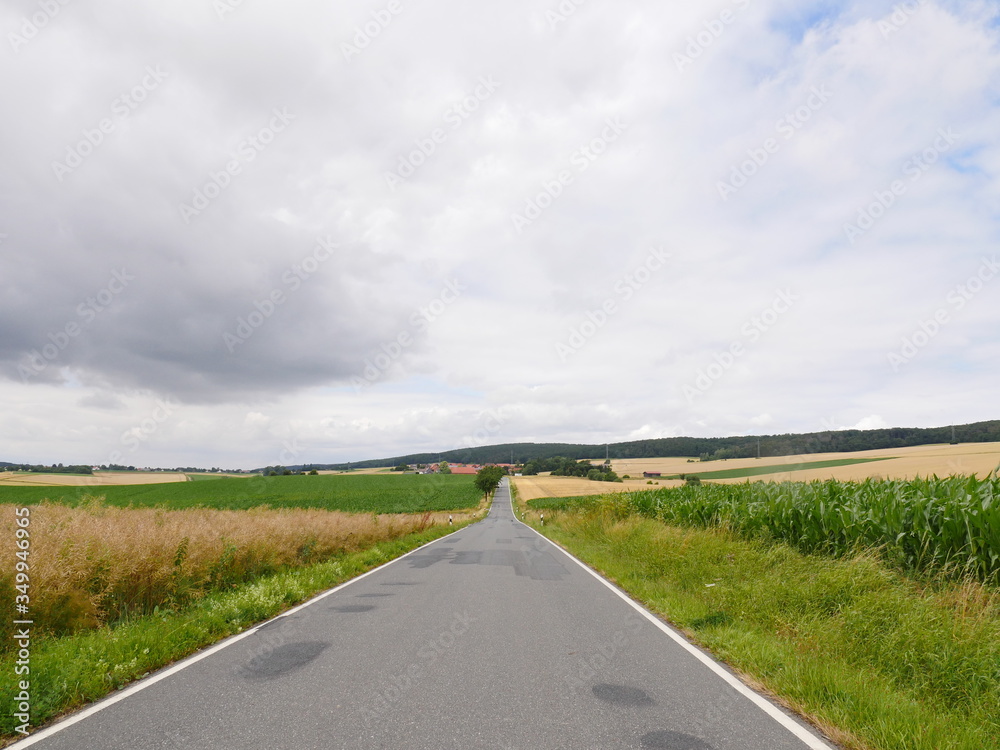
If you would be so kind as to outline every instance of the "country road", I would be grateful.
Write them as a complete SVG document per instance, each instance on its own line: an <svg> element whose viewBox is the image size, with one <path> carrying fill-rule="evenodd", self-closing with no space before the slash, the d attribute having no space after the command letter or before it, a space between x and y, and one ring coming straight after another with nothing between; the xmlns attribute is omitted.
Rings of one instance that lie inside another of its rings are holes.
<svg viewBox="0 0 1000 750"><path fill-rule="evenodd" d="M506 748L517 750L647 748L678 750L795 750L830 747L807 728L738 683L731 675L554 545L514 518L506 479L487 518L336 589L279 618L157 674L97 705L12 746L40 750L314 750L377 748L415 750Z"/></svg>

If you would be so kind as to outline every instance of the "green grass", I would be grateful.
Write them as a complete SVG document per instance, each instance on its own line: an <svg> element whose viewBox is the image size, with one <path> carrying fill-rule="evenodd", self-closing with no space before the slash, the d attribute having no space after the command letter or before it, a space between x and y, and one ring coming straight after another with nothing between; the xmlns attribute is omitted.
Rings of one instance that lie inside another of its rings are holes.
<svg viewBox="0 0 1000 750"><path fill-rule="evenodd" d="M747 538L783 541L804 552L843 556L862 550L877 549L881 557L902 571L921 575L946 573L954 577L969 576L992 583L1000 582L1000 478L951 477L905 480L826 481L687 486L578 499L561 507L579 507L597 504L612 507L620 517L635 514L677 525L728 528Z"/></svg>
<svg viewBox="0 0 1000 750"><path fill-rule="evenodd" d="M595 499L601 496L574 496L570 497L550 498L539 498L528 501L527 505L533 509L542 510L568 510L572 508L594 502Z"/></svg>
<svg viewBox="0 0 1000 750"><path fill-rule="evenodd" d="M0 503L30 504L46 500L72 505L80 504L88 496L103 496L107 504L123 507L155 507L181 509L197 507L240 510L263 506L274 508L314 508L352 512L403 513L458 510L477 507L481 498L471 475L396 475L342 476L330 475L236 478L218 478L214 480L142 485L63 487L30 487L0 485Z"/></svg>
<svg viewBox="0 0 1000 750"><path fill-rule="evenodd" d="M185 475L189 481L198 481L217 480L227 478L222 475L214 474L189 473Z"/></svg>
<svg viewBox="0 0 1000 750"><path fill-rule="evenodd" d="M32 726L36 727L66 711L98 699L159 668L269 618L317 594L459 528L442 526L308 567L276 573L222 593L210 594L186 609L133 618L114 626L66 637L44 639L33 643L31 661ZM13 706L16 693L14 657L0 658L0 705ZM14 734L16 723L8 709L0 714L0 734L8 738Z"/></svg>
<svg viewBox="0 0 1000 750"><path fill-rule="evenodd" d="M733 469L702 472L687 472L683 477L696 476L704 480L743 478L781 473L786 473L844 466L889 460L893 457L884 458L846 459L778 464ZM678 474L664 477L664 479L681 479L682 475Z"/></svg>
<svg viewBox="0 0 1000 750"><path fill-rule="evenodd" d="M839 559L803 554L782 543L743 539L724 529L678 528L634 515L624 519L594 505L589 511L547 514L543 531L679 627L727 663L752 676L799 711L828 728L835 726L834 739L848 747L881 750L995 750L1000 747L1000 594L979 584L941 581L920 585L870 555Z"/></svg>

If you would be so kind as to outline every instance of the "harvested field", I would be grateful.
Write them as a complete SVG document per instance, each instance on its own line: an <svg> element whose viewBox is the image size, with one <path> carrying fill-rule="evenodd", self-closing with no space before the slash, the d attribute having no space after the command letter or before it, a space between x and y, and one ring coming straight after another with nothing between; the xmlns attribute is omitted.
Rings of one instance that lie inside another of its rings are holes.
<svg viewBox="0 0 1000 750"><path fill-rule="evenodd" d="M622 483L596 482L584 478L540 475L516 477L512 478L520 497L524 501L541 498L554 497L572 497L644 489L654 489L657 485L649 485L646 480L630 480ZM684 482L659 479L653 481L658 482L660 486L680 486Z"/></svg>
<svg viewBox="0 0 1000 750"><path fill-rule="evenodd" d="M819 453L788 457L772 457L689 463L687 458L659 458L614 460L613 469L620 474L640 475L645 471L658 471L665 475L684 473L695 474L726 469L757 468L771 464L776 465L793 463L799 460L804 463L850 459L891 458L874 463L765 475L752 478L756 481L810 481L816 479L836 479L844 481L853 481L876 477L899 479L909 479L934 475L943 476L974 474L983 479L1000 464L1000 443L980 443L974 444L918 446L909 448L887 449L846 453ZM741 482L747 479L728 479L723 482Z"/></svg>
<svg viewBox="0 0 1000 750"><path fill-rule="evenodd" d="M796 463L833 462L863 459L887 459L873 462L793 471L783 471L755 476L713 479L713 482L733 484L749 481L780 482L836 479L842 481L861 481L868 478L909 479L933 476L974 475L983 479L1000 464L1000 443L920 446L846 453L827 453L703 462L676 457L612 460L613 469L621 476L628 475L634 478L622 484L595 482L580 478L546 476L516 477L514 481L523 500L551 497L572 497L652 488L642 476L644 472L658 472L666 476L678 474L700 474L725 470L760 469L769 466L785 466ZM683 482L653 478L661 487L678 486Z"/></svg>
<svg viewBox="0 0 1000 750"><path fill-rule="evenodd" d="M0 484L21 486L80 487L98 487L124 485L163 484L190 481L184 473L163 472L96 472L92 475L48 474L35 474L6 472L0 475Z"/></svg>

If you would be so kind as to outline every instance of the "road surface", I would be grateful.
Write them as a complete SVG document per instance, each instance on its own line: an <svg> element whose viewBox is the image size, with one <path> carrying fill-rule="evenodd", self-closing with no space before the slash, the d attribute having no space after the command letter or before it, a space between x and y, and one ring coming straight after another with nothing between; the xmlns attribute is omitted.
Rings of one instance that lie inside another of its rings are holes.
<svg viewBox="0 0 1000 750"><path fill-rule="evenodd" d="M797 750L830 747L795 720L743 687L728 673L568 555L514 518L506 479L487 518L322 596L286 615L154 676L14 746L42 750L314 750L381 748L420 750L488 748L516 750L650 748L677 750Z"/></svg>

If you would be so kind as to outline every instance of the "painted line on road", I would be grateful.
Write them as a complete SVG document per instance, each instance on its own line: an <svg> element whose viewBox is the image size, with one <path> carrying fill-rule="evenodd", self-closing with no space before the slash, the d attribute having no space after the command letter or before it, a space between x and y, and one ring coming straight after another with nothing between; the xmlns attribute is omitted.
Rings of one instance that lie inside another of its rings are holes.
<svg viewBox="0 0 1000 750"><path fill-rule="evenodd" d="M93 705L51 726L32 734L26 738L8 746L8 750L21 750L56 734L91 716L100 712L138 693L212 655L254 634L262 628L316 603L354 583L378 572L426 548L451 537L469 527L464 527L432 541L360 575L321 593L309 600L245 631L232 636L169 667L149 677L141 679L131 686L113 695L102 699Z"/></svg>
<svg viewBox="0 0 1000 750"><path fill-rule="evenodd" d="M520 523L556 548L613 592L654 625L726 682L803 742L812 750L835 750L835 748L788 715L772 702L749 687L710 656L690 642L679 632L668 625L660 618L605 578L599 573L565 549L530 526L519 520L514 509L511 495L511 507L515 522Z"/></svg>

